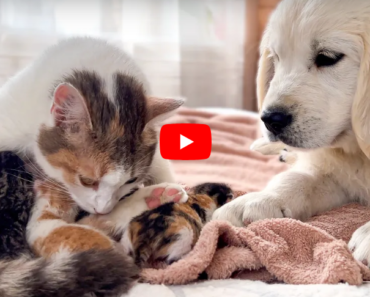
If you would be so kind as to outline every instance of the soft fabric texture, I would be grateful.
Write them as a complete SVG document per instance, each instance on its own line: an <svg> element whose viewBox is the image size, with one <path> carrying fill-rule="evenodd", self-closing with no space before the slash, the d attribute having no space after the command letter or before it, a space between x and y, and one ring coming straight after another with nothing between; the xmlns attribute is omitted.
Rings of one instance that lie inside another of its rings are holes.
<svg viewBox="0 0 370 297"><path fill-rule="evenodd" d="M249 148L253 141L259 136L259 125L257 117L248 117L241 115L219 115L197 110L185 108L181 108L177 114L169 120L169 123L197 123L209 125L212 131L212 152L210 158L205 160L185 161L173 161L178 181L189 186L193 186L205 182L222 182L227 184L237 191L250 192L262 189L271 178L276 174L286 169L286 165L279 162L277 156L264 156L259 153L250 151Z"/></svg>
<svg viewBox="0 0 370 297"><path fill-rule="evenodd" d="M370 283L364 284L360 286L350 286L346 284L327 285L323 284L319 285L298 285L276 284L267 284L259 281L255 281L234 279L227 279L225 280L214 280L203 282L198 282L190 284L174 286L154 285L144 283L136 285L125 297L151 297L155 296L166 297L228 297L226 296L238 297L326 297L333 296L338 297L369 297Z"/></svg>
<svg viewBox="0 0 370 297"><path fill-rule="evenodd" d="M226 222L218 221L211 222L205 226L199 239L192 252L183 259L163 269L147 269L142 272L142 279L147 282L161 284L185 284L197 280L199 275L205 271L209 279L219 279L230 278L234 272L238 272L237 277L241 277L254 280L272 281L276 280L291 284L332 284L344 282L354 285L359 285L365 280L370 280L370 270L365 266L354 259L346 244L342 239L348 240L352 232L359 226L370 220L370 209L362 206L352 204L326 213L316 217L306 223L290 219L271 219L255 222L244 228L233 227ZM226 247L217 248L220 243Z"/></svg>
<svg viewBox="0 0 370 297"><path fill-rule="evenodd" d="M290 219L272 219L255 222L244 228L233 227L226 222L214 221L205 226L199 240L191 253L181 260L163 269L145 269L142 273L143 281L155 284L180 285L196 281L200 275L209 279L223 279L232 277L269 282L280 281L291 284L333 284L344 282L354 285L359 285L365 280L370 280L370 270L365 266L354 259L346 244L355 230L370 219L370 209L362 206L351 204L313 218L306 223ZM249 191L261 190L272 176L286 168L284 164L278 163L277 158L262 156L248 150L250 144L257 136L258 124L256 119L236 116L217 115L186 109L182 109L172 122L206 123L211 127L213 138L213 149L211 157L207 160L190 162L176 161L175 166L180 181L190 186L205 181L217 181L229 183L239 195Z"/></svg>

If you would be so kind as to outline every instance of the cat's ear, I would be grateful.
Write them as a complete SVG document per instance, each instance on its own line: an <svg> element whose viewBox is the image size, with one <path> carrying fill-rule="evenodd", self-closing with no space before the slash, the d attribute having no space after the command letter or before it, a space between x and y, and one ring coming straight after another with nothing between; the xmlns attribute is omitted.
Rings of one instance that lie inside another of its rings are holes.
<svg viewBox="0 0 370 297"><path fill-rule="evenodd" d="M89 113L86 105L85 100L78 90L75 87L68 83L61 83L55 88L53 98L53 103L51 108L51 112L54 118L55 125L65 127L73 125L77 123L84 123L91 127L91 122Z"/></svg>
<svg viewBox="0 0 370 297"><path fill-rule="evenodd" d="M153 125L158 124L162 122L172 115L174 111L184 104L185 100L183 99L162 98L152 97L148 97L147 100L147 120L146 118L147 125Z"/></svg>

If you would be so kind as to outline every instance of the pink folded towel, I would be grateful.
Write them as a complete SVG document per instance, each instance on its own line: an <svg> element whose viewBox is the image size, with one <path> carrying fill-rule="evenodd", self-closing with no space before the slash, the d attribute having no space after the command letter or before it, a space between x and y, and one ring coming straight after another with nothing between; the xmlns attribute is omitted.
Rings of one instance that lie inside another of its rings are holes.
<svg viewBox="0 0 370 297"><path fill-rule="evenodd" d="M351 204L315 217L306 223L291 219L271 219L255 222L244 228L237 228L230 225L226 222L212 221L205 226L197 243L191 253L181 260L163 269L145 269L142 273L142 280L149 283L173 285L193 282L206 273L208 279L222 279L234 277L266 281L281 281L291 284L335 284L341 282L345 282L352 285L359 285L365 280L370 280L370 270L364 265L354 259L346 244L355 229L370 220L370 208Z"/></svg>

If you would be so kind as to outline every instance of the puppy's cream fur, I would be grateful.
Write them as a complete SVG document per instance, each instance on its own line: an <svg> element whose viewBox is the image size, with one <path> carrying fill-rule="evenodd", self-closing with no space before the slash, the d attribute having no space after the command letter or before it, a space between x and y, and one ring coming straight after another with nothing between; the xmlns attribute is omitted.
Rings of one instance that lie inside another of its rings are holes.
<svg viewBox="0 0 370 297"><path fill-rule="evenodd" d="M253 148L268 153L279 148L281 142L294 149L297 158L291 169L276 176L263 191L245 195L224 206L215 212L214 219L225 219L236 225L242 225L245 220L253 221L266 218L275 218L288 217L304 220L314 215L350 202L359 202L367 206L370 201L370 24L370 0L332 0L328 1L316 0L285 0L280 3L270 19L261 44L261 54L257 81L260 112L276 108L288 111L293 116L293 121L281 135L275 136L264 130L264 139L274 146L269 149L263 139L256 142ZM356 231L348 245L354 250L355 259L370 262L370 222ZM333 66L319 68L315 62L315 57L322 52L329 55L336 53L344 54L343 58Z"/></svg>

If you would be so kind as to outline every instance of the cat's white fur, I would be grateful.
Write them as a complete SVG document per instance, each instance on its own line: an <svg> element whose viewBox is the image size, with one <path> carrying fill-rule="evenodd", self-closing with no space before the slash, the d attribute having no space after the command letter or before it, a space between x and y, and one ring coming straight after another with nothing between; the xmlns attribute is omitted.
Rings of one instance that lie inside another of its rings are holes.
<svg viewBox="0 0 370 297"><path fill-rule="evenodd" d="M61 42L50 48L39 58L30 65L8 81L0 90L0 150L10 150L22 153L35 159L38 164L46 174L67 186L60 171L51 166L41 152L37 144L39 129L42 124L52 127L55 123L50 110L52 106L52 93L55 82L61 80L64 76L72 74L73 69L94 71L104 78L105 84L105 92L113 96L113 74L118 71L133 76L143 84L146 91L150 92L148 83L143 73L133 60L120 49L101 40L90 38L72 38ZM75 201L82 207L92 213L96 210L100 213L105 213L111 211L119 198L128 193L136 184L123 185L130 177L123 172L112 172L103 178L97 192L81 186L67 188ZM174 182L174 176L168 161L163 159L157 150L154 156L151 175L155 177L155 183L168 182Z"/></svg>

